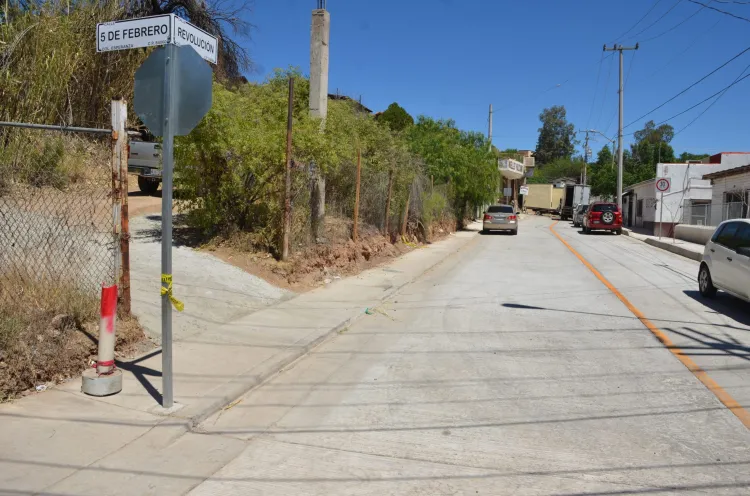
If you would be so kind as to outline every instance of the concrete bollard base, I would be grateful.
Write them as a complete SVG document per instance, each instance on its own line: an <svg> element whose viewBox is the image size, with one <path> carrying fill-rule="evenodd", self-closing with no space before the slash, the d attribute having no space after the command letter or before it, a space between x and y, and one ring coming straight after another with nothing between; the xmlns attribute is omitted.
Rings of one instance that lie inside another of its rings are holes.
<svg viewBox="0 0 750 496"><path fill-rule="evenodd" d="M122 389L122 371L116 369L111 374L99 376L95 368L91 368L84 371L82 377L82 392L89 395L98 397L107 396L119 393Z"/></svg>

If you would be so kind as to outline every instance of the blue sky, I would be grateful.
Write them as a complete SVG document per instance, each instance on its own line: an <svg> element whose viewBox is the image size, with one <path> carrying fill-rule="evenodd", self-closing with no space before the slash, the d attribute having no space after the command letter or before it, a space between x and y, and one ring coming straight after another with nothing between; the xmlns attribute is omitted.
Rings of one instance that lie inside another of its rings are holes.
<svg viewBox="0 0 750 496"><path fill-rule="evenodd" d="M602 46L617 41L629 46L641 41L638 52L625 52L625 125L649 111L750 46L750 24L700 6L687 0L457 0L328 0L327 7L331 15L330 90L359 98L372 110L383 110L395 100L412 114L454 119L462 129L486 132L489 103L495 106L493 142L500 148L535 148L541 110L552 105L564 105L576 129L595 128L615 137L617 125L617 57L609 51L603 57ZM245 42L258 69L249 78L260 80L276 67L298 66L309 73L310 16L317 0L257 0L248 20L255 25L251 41ZM673 139L675 151L707 152L750 150L750 77L728 90L707 112ZM733 82L750 63L750 50L729 65L651 115L626 129L625 134L639 129L651 117L658 123L688 108ZM703 0L710 5L750 19L750 5ZM708 102L670 121L677 131L688 124L712 102ZM591 145L595 152L607 142L601 139ZM626 35L617 39L651 10L649 14Z"/></svg>

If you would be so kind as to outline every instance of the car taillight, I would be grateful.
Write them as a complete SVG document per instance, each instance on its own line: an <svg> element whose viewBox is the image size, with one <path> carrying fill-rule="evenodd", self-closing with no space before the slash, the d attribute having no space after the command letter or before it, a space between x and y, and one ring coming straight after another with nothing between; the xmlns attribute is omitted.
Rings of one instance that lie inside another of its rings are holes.
<svg viewBox="0 0 750 496"><path fill-rule="evenodd" d="M484 215L484 220L491 220L494 218L491 215L487 214Z"/></svg>
<svg viewBox="0 0 750 496"><path fill-rule="evenodd" d="M128 158L130 158L130 144L127 144L127 148Z"/></svg>
<svg viewBox="0 0 750 496"><path fill-rule="evenodd" d="M508 220L513 221L515 221L517 219L516 215L510 215L509 217L508 215Z"/></svg>

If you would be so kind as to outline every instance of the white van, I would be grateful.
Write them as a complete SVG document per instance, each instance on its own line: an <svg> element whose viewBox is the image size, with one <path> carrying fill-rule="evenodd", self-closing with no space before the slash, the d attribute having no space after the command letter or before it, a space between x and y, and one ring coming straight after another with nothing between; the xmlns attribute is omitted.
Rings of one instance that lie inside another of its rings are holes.
<svg viewBox="0 0 750 496"><path fill-rule="evenodd" d="M128 146L128 172L133 173L138 175L138 185L141 192L150 195L156 193L162 178L162 145L159 143L139 141L132 140Z"/></svg>

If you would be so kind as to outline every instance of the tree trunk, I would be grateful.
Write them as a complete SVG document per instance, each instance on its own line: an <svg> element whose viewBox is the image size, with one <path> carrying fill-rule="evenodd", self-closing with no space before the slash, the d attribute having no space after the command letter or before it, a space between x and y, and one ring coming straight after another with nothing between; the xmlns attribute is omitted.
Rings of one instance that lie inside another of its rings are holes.
<svg viewBox="0 0 750 496"><path fill-rule="evenodd" d="M389 174L388 189L385 210L384 231L384 235L390 239L389 230L389 225L390 207L392 194L394 175L394 171L390 169Z"/></svg>

